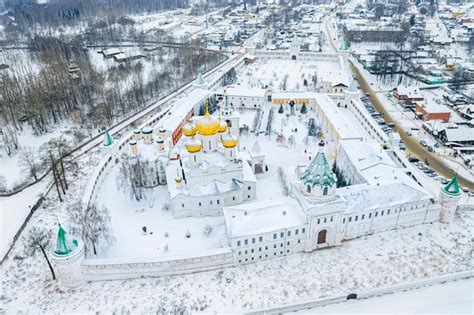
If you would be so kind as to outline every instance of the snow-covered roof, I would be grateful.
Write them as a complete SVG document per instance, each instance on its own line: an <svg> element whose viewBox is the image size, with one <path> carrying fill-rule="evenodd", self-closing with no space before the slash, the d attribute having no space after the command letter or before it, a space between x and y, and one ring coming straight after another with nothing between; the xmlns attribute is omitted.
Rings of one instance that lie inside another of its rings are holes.
<svg viewBox="0 0 474 315"><path fill-rule="evenodd" d="M242 236L263 234L284 229L301 226L306 223L306 217L302 211L297 201L291 198L285 198L276 200L255 202L251 203L245 203L235 206L223 208L227 231L230 238L242 237Z"/></svg>
<svg viewBox="0 0 474 315"><path fill-rule="evenodd" d="M209 183L210 184L204 185L196 185L192 186L189 190L181 190L181 193L186 194L192 196L211 196L220 195L226 192L237 191L241 189L242 183L234 179L226 182L222 182L214 180Z"/></svg>
<svg viewBox="0 0 474 315"><path fill-rule="evenodd" d="M265 89L253 88L248 88L237 86L229 86L224 89L228 96L237 97L241 96L242 97L254 97L263 98L265 95L266 91ZM221 94L225 94L223 90Z"/></svg>
<svg viewBox="0 0 474 315"><path fill-rule="evenodd" d="M392 160L376 141L372 139L366 139L352 140L348 139L339 141L341 148L345 153L361 176L368 182L372 182L391 181L395 179L406 179L406 175L404 173Z"/></svg>
<svg viewBox="0 0 474 315"><path fill-rule="evenodd" d="M329 97L327 94L312 93L317 105L325 115L332 125L338 134L339 139L361 139L362 137L353 127L352 125L345 117L340 111L340 110Z"/></svg>
<svg viewBox="0 0 474 315"><path fill-rule="evenodd" d="M446 137L449 142L455 142L474 141L474 128L458 128L456 129L447 129L445 130L446 134Z"/></svg>
<svg viewBox="0 0 474 315"><path fill-rule="evenodd" d="M177 100L171 108L173 109L170 111L171 115L165 116L162 120L162 125L166 130L167 132L171 132L175 130L187 115L200 104L202 104L209 95L209 91L199 89L195 89L186 96L182 98Z"/></svg>
<svg viewBox="0 0 474 315"><path fill-rule="evenodd" d="M347 206L345 210L346 214L361 212L368 210L382 208L409 203L431 199L430 195L424 191L402 181L394 181L378 184L368 184L370 183L350 186L338 190L338 192L347 202Z"/></svg>

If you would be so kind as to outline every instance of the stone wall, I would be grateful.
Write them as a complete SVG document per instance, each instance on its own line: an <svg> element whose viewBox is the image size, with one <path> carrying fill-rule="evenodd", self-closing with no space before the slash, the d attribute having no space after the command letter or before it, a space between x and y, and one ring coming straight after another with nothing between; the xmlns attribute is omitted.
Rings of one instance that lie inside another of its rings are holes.
<svg viewBox="0 0 474 315"><path fill-rule="evenodd" d="M101 259L95 258L85 259L82 264L82 273L86 281L96 281L126 279L130 279L151 276L164 276L184 274L214 270L234 266L233 252L228 246L227 248L209 250L201 255L192 256L186 255L178 255L161 258L143 259L136 259L128 258L124 259L112 258L107 258Z"/></svg>

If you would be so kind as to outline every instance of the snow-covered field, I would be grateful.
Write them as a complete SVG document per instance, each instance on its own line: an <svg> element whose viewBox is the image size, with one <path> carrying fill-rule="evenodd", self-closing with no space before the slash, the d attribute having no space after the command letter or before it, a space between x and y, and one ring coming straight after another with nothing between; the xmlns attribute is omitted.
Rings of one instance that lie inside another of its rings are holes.
<svg viewBox="0 0 474 315"><path fill-rule="evenodd" d="M296 312L299 314L381 314L411 314L415 313L432 314L473 314L474 310L473 302L474 290L474 279L469 279L445 284L427 287L412 291L396 293L391 295L373 298L365 300L354 300L342 303L304 311Z"/></svg>
<svg viewBox="0 0 474 315"><path fill-rule="evenodd" d="M278 59L271 59L269 60L258 60L253 64L249 65L241 70L239 72L237 84L246 87L252 87L261 88L267 86L272 87L276 90L285 90L285 86L284 82L286 81L286 91L303 91L307 89L303 84L305 78L309 86L312 82L312 77L317 73L318 81L325 80L334 81L336 77L344 77L339 62L321 61L302 61ZM350 78L346 75L347 80Z"/></svg>

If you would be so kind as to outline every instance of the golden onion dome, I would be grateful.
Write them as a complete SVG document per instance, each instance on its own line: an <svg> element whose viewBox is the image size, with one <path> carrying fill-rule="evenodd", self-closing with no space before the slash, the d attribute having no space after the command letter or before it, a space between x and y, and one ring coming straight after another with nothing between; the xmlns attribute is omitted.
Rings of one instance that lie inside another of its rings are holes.
<svg viewBox="0 0 474 315"><path fill-rule="evenodd" d="M202 142L198 139L196 139L193 135L192 138L188 139L185 144L185 147L189 153L195 153L199 152L202 148Z"/></svg>
<svg viewBox="0 0 474 315"><path fill-rule="evenodd" d="M196 135L197 129L196 131L196 126L190 121L189 121L183 126L182 131L182 132L185 136L189 136L188 137Z"/></svg>
<svg viewBox="0 0 474 315"><path fill-rule="evenodd" d="M206 112L204 116L200 119L198 120L196 124L197 132L200 134L205 136L212 135L216 134L218 132L220 125L219 119L209 114L208 106L208 102L206 99Z"/></svg>
<svg viewBox="0 0 474 315"><path fill-rule="evenodd" d="M238 138L234 135L231 134L229 129L229 132L225 135L222 136L222 140L221 141L224 147L227 148L234 148L238 143Z"/></svg>
<svg viewBox="0 0 474 315"><path fill-rule="evenodd" d="M219 133L223 133L223 132L227 131L228 125L224 120L220 120L220 125L218 131Z"/></svg>

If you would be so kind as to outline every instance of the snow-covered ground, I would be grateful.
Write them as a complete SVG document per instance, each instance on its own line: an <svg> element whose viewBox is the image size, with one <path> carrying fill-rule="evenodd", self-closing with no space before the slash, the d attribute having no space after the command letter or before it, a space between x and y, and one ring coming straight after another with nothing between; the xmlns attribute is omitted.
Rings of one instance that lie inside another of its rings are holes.
<svg viewBox="0 0 474 315"><path fill-rule="evenodd" d="M138 202L132 199L117 188L116 179L118 172L118 166L111 170L98 193L97 205L104 205L109 209L110 213L113 233L116 239L115 243L106 252L102 253L97 257L121 257L134 258L139 257L143 258L182 254L196 255L208 249L221 248L226 240L224 218L220 217L187 218L173 219L171 211L162 211L162 205L169 202L169 196L166 186L158 186L152 189L147 189L147 199ZM212 233L208 236L203 234L204 227L209 224L212 228ZM185 237L187 230L191 235L190 239ZM145 225L147 233L142 230ZM166 245L168 249L164 250Z"/></svg>
<svg viewBox="0 0 474 315"><path fill-rule="evenodd" d="M37 152L38 148L45 143L54 138L63 137L66 139L71 139L70 128L69 123L65 121L59 125L49 127L50 132L39 135L35 135L30 127L24 124L22 125L23 130L18 130L18 141L20 149L30 147L33 151ZM18 150L13 152L11 156L8 156L2 146L0 146L0 176L4 182L7 189L11 189L23 182L31 179L24 174L22 174L21 169L18 164L20 154Z"/></svg>
<svg viewBox="0 0 474 315"><path fill-rule="evenodd" d="M474 310L474 279L469 279L445 284L427 287L411 291L397 293L385 296L372 298L365 300L353 300L338 304L297 312L299 314L396 314L464 314L473 314Z"/></svg>
<svg viewBox="0 0 474 315"><path fill-rule="evenodd" d="M0 197L0 257L4 257L12 242L13 238L28 215L31 209L38 200L40 196L44 193L50 182L50 180L44 180L42 182L32 186L15 195L8 197Z"/></svg>
<svg viewBox="0 0 474 315"><path fill-rule="evenodd" d="M276 90L284 90L284 83L286 77L286 91L303 91L307 89L303 84L305 78L310 86L311 80L316 73L318 77L318 83L322 80L334 81L336 76L341 78L343 70L338 62L324 61L302 61L279 59L271 59L269 60L257 60L255 63L241 69L239 72L237 84L246 87L252 87L261 88L267 86L272 87Z"/></svg>

